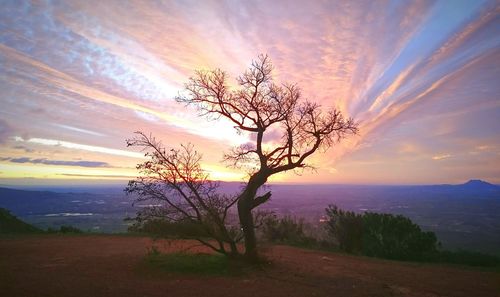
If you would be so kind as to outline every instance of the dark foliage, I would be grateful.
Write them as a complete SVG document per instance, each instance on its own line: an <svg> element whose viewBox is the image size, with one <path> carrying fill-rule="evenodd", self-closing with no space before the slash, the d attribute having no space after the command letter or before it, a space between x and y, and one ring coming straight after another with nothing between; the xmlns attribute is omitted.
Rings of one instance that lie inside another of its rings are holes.
<svg viewBox="0 0 500 297"><path fill-rule="evenodd" d="M378 257L401 260L412 260L416 261L431 260L435 258L437 254L439 244L435 235L433 232L423 232L418 225L415 224L409 219L400 215L384 214L373 213L357 214L348 211L344 211L331 204L326 210L329 220L327 224L327 229L329 233L337 242L340 249L352 253L361 253L368 256Z"/></svg>
<svg viewBox="0 0 500 297"><path fill-rule="evenodd" d="M419 226L415 224L409 219L400 215L395 216L391 214L381 214L368 212L362 216L363 222L362 250L365 255L369 256L403 260L414 260L419 261L432 259L437 253L439 244L437 238L433 232L425 232L421 230Z"/></svg>
<svg viewBox="0 0 500 297"><path fill-rule="evenodd" d="M327 233L335 239L340 249L352 253L358 253L362 252L363 224L363 217L360 215L353 212L345 211L334 205L330 205L326 210L327 215L329 219L327 223Z"/></svg>
<svg viewBox="0 0 500 297"><path fill-rule="evenodd" d="M68 225L61 225L59 229L49 228L48 228L47 232L50 233L54 233L71 234L79 234L84 233L82 230L72 226Z"/></svg>
<svg viewBox="0 0 500 297"><path fill-rule="evenodd" d="M289 215L278 219L276 216L269 216L263 221L262 230L263 239L270 242L301 246L313 246L317 244L316 239L306 234L304 230L304 223L303 219L295 219Z"/></svg>
<svg viewBox="0 0 500 297"><path fill-rule="evenodd" d="M31 225L20 220L15 216L11 214L9 210L0 207L0 234L20 234L39 233L43 233L43 231Z"/></svg>

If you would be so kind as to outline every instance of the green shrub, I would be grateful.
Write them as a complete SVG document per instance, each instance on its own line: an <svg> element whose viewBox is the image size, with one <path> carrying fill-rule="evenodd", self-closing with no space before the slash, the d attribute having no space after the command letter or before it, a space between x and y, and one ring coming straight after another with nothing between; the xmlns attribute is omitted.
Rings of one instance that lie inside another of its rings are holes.
<svg viewBox="0 0 500 297"><path fill-rule="evenodd" d="M414 224L410 219L400 215L395 216L391 214L381 214L368 212L362 216L363 220L362 249L364 254L368 256L380 257L389 259L408 260L420 261L433 259L436 255L438 250L438 243L437 238L433 232L423 232L418 225Z"/></svg>
<svg viewBox="0 0 500 297"><path fill-rule="evenodd" d="M340 249L352 253L361 253L368 256L378 257L401 260L412 260L417 261L436 259L438 251L438 244L436 236L433 232L423 232L418 225L415 224L409 219L400 215L370 213L358 214L348 211L343 211L334 205L330 205L326 210L327 215L329 219L326 226L328 232L336 241Z"/></svg>
<svg viewBox="0 0 500 297"><path fill-rule="evenodd" d="M328 234L335 239L340 249L352 253L358 253L362 252L363 219L362 216L353 212L343 210L334 205L330 205L326 210L326 213L329 219L326 226Z"/></svg>
<svg viewBox="0 0 500 297"><path fill-rule="evenodd" d="M304 223L303 219L296 220L290 216L286 216L281 218L277 218L276 216L271 216L264 219L262 226L262 235L264 240L270 242L294 245L303 246L311 246L317 244L316 240L312 237L307 235L304 230Z"/></svg>

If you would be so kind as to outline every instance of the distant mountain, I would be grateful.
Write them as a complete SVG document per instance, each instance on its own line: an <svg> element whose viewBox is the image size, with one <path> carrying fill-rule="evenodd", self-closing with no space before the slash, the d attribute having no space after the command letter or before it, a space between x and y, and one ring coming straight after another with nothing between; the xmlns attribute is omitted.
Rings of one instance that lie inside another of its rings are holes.
<svg viewBox="0 0 500 297"><path fill-rule="evenodd" d="M135 216L136 210L132 205L132 197L126 196L123 191L108 191L104 188L102 193L91 193L85 192L71 193L67 193L47 191L32 191L3 188L0 187L0 206L9 210L13 214L25 221L36 226L44 229L49 227L57 229L64 225L69 225L74 226L83 230L88 230L108 232L122 232L126 230L128 224L123 221L126 217Z"/></svg>
<svg viewBox="0 0 500 297"><path fill-rule="evenodd" d="M445 248L458 248L474 250L500 255L498 248L500 244L500 187L480 180L473 180L463 184L447 185L380 186L370 185L297 185L273 184L266 189L272 192L271 201L259 207L263 210L273 211L278 215L289 215L303 218L316 225L324 215L325 208L330 204L334 204L343 209L360 213L366 211L404 215L421 226L424 230L435 232ZM40 228L58 228L63 225L71 225L84 230L108 232L125 232L128 222L124 222L124 217L134 217L138 209L147 206L145 202L132 206L133 197L127 196L119 187L103 188L90 187L88 191L83 186L75 193L73 188L66 188L65 192L61 189L50 189L50 191L35 191L19 190L0 187L0 207L8 209L19 218ZM221 183L221 192L229 194L233 194L241 190L241 183Z"/></svg>
<svg viewBox="0 0 500 297"><path fill-rule="evenodd" d="M500 186L496 185L477 179L472 179L465 183L457 186L461 187L466 188L470 190L499 190Z"/></svg>

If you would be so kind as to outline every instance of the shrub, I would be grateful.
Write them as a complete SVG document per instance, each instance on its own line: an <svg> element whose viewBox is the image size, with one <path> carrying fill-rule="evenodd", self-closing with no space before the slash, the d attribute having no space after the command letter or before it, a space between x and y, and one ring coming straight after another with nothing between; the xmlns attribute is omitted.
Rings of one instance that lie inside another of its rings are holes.
<svg viewBox="0 0 500 297"><path fill-rule="evenodd" d="M66 233L79 234L84 232L82 230L72 226L68 225L61 225L59 229L49 228L47 229L47 233L59 233L68 234Z"/></svg>
<svg viewBox="0 0 500 297"><path fill-rule="evenodd" d="M334 238L340 249L352 253L358 253L362 252L363 221L362 216L353 212L341 210L336 205L330 205L326 210L327 215L329 218L326 225L328 234L333 238Z"/></svg>
<svg viewBox="0 0 500 297"><path fill-rule="evenodd" d="M433 232L423 232L418 225L414 224L410 219L400 215L395 216L391 214L366 213L361 215L348 211L343 211L334 205L330 205L326 210L329 219L327 223L327 231L336 241L340 249L352 253L360 253L370 256L402 260L414 260L419 261L432 259L436 257L438 252L438 244L436 236Z"/></svg>
<svg viewBox="0 0 500 297"><path fill-rule="evenodd" d="M305 246L310 246L316 244L316 240L312 237L305 234L304 227L305 225L303 219L296 220L290 216L285 216L281 218L277 218L276 216L270 216L263 220L262 231L263 239L267 241L271 242L294 245Z"/></svg>
<svg viewBox="0 0 500 297"><path fill-rule="evenodd" d="M133 225L128 228L128 232L138 232L156 236L158 237L175 238L185 238L208 237L208 235L201 225L190 221L184 220L176 222L170 221L163 219L153 219L134 223Z"/></svg>
<svg viewBox="0 0 500 297"><path fill-rule="evenodd" d="M362 245L363 255L392 259L407 260L417 260L415 261L429 260L436 257L438 245L437 238L433 232L423 232L418 225L414 224L410 219L400 215L395 216L391 214L381 214L368 212L363 215L363 224Z"/></svg>

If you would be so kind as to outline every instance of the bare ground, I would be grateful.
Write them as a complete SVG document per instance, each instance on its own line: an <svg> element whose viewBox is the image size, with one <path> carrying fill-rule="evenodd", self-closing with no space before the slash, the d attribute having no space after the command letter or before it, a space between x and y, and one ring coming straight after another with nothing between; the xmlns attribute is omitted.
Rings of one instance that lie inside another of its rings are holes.
<svg viewBox="0 0 500 297"><path fill-rule="evenodd" d="M274 263L262 271L256 271L246 276L232 277L184 276L149 271L142 263L148 248L155 244L165 250L176 251L189 248L196 244L192 241L166 241L153 243L150 239L142 237L110 236L34 236L0 240L0 296L122 296L229 296L233 297L256 296L290 297L297 296L483 296L500 296L500 273L440 265L406 263L351 256L342 254L313 251L283 246L266 247L265 254Z"/></svg>

